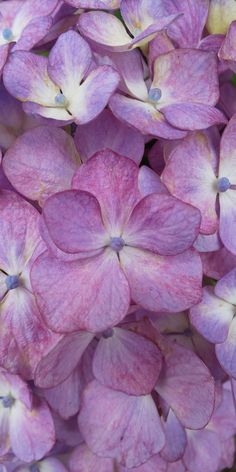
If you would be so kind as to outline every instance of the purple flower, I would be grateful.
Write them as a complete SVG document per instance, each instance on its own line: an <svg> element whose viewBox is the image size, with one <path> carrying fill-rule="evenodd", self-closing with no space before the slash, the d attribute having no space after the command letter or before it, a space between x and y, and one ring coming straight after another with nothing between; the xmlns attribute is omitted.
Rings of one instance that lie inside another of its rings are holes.
<svg viewBox="0 0 236 472"><path fill-rule="evenodd" d="M12 54L4 70L4 83L10 94L23 101L28 103L28 111L36 113L47 118L51 118L65 122L75 122L81 124L87 123L96 117L104 108L119 82L119 74L109 66L93 67L92 53L86 41L73 31L68 31L60 36L51 51L48 58L34 54L30 52L18 51Z"/></svg>

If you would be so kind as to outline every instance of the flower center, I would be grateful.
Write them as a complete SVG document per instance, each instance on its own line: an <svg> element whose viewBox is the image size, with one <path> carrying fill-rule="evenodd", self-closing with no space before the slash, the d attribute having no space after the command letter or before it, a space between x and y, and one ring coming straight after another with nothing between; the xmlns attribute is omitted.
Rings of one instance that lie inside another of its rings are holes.
<svg viewBox="0 0 236 472"><path fill-rule="evenodd" d="M60 92L61 93L59 93L55 96L55 100L54 98L56 104L62 106L66 106L67 102L67 100L64 94Z"/></svg>
<svg viewBox="0 0 236 472"><path fill-rule="evenodd" d="M102 335L103 338L107 339L113 336L114 332L113 328L109 328L103 332Z"/></svg>
<svg viewBox="0 0 236 472"><path fill-rule="evenodd" d="M125 243L122 237L112 237L110 240L110 245L111 249L112 249L116 252L117 252L121 251L125 244Z"/></svg>
<svg viewBox="0 0 236 472"><path fill-rule="evenodd" d="M218 179L217 184L217 188L219 192L225 192L230 188L231 184L228 178L226 177L222 177Z"/></svg>
<svg viewBox="0 0 236 472"><path fill-rule="evenodd" d="M17 275L8 275L6 278L5 282L8 290L11 290L17 288L19 285L19 276Z"/></svg>
<svg viewBox="0 0 236 472"><path fill-rule="evenodd" d="M4 397L0 397L0 398L2 402L3 407L6 408L11 408L13 405L15 401L15 400L10 394Z"/></svg>
<svg viewBox="0 0 236 472"><path fill-rule="evenodd" d="M40 472L40 470L37 464L31 464L29 468L30 472Z"/></svg>
<svg viewBox="0 0 236 472"><path fill-rule="evenodd" d="M148 96L150 101L156 102L161 99L162 94L161 90L158 88L153 88L149 90Z"/></svg>
<svg viewBox="0 0 236 472"><path fill-rule="evenodd" d="M2 37L7 41L11 41L13 38L13 34L11 29L10 28L7 28L3 29L2 33Z"/></svg>

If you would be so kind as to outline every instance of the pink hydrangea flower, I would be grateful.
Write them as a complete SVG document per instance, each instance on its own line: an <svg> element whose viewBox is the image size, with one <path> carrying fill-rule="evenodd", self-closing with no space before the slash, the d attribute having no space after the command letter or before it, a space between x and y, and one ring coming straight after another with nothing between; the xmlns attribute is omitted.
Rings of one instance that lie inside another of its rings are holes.
<svg viewBox="0 0 236 472"><path fill-rule="evenodd" d="M31 275L31 279L39 308L48 325L55 330L61 332L68 332L84 329L92 331L102 331L113 326L123 319L128 310L131 300L151 310L177 311L187 308L198 301L201 296L201 266L198 255L190 248L198 235L200 220L198 210L167 195L159 194L150 194L143 198L138 187L138 167L130 159L116 155L110 151L104 151L91 158L76 172L73 182L74 189L53 195L45 202L41 225L44 237L50 248L54 246L59 250L57 259L47 251L35 261ZM73 300L68 311L68 299Z"/></svg>

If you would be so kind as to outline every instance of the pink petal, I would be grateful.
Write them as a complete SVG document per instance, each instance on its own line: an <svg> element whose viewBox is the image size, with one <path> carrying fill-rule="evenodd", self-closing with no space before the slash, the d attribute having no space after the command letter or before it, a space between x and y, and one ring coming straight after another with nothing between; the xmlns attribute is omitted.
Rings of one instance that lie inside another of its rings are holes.
<svg viewBox="0 0 236 472"><path fill-rule="evenodd" d="M168 345L165 356L165 367L158 381L156 390L172 408L175 414L184 427L192 429L199 429L204 427L209 421L213 412L215 391L214 380L205 364L200 360L196 354L174 343Z"/></svg>
<svg viewBox="0 0 236 472"><path fill-rule="evenodd" d="M178 130L170 125L165 119L162 113L156 110L152 104L144 102L115 93L109 102L109 106L115 116L137 129L144 134L152 135L166 139L176 139L183 138L186 134L186 132Z"/></svg>
<svg viewBox="0 0 236 472"><path fill-rule="evenodd" d="M121 264L129 283L131 292L131 298L139 305L151 311L178 312L186 309L200 301L202 295L201 286L202 271L200 259L197 253L192 250L186 251L182 254L175 256L159 256L149 252L134 248L129 247L124 247L120 254Z"/></svg>
<svg viewBox="0 0 236 472"><path fill-rule="evenodd" d="M140 466L139 467L135 467L132 472L166 472L167 463L163 460L159 454L156 454L153 456L146 462ZM129 471L133 469L123 467L121 465L120 472L131 472Z"/></svg>
<svg viewBox="0 0 236 472"><path fill-rule="evenodd" d="M166 119L171 125L184 130L200 130L208 128L211 126L217 125L222 123L226 124L227 120L224 114L218 109L213 107L206 104L198 103L180 103L163 107L161 111L164 115Z"/></svg>
<svg viewBox="0 0 236 472"><path fill-rule="evenodd" d="M87 444L93 452L103 457L115 458L123 465L129 468L139 466L161 450L164 444L164 436L158 413L152 397L148 395L137 397L127 395L121 392L117 392L108 388L102 386L96 381L92 381L85 390L82 405L79 416L79 426Z"/></svg>
<svg viewBox="0 0 236 472"><path fill-rule="evenodd" d="M120 267L116 252L107 249L97 256L86 259L83 261L63 262L45 253L37 259L32 269L31 278L37 303L47 325L57 332L68 333L81 329L93 332L102 331L113 326L121 321L125 316L128 310L130 301L130 295L128 283L124 274ZM115 284L116 290L113 289Z"/></svg>
<svg viewBox="0 0 236 472"><path fill-rule="evenodd" d="M87 444L83 444L74 449L70 457L69 463L70 471L73 472L78 472L78 470L81 472L91 472L97 470L100 472L114 472L114 463L113 459L106 458L102 458L93 453L86 445Z"/></svg>
<svg viewBox="0 0 236 472"><path fill-rule="evenodd" d="M229 327L234 315L234 308L231 304L224 301L214 294L214 290L213 287L203 287L203 298L201 302L190 309L190 320L193 326L208 340L213 343L220 343L224 341L228 334Z"/></svg>
<svg viewBox="0 0 236 472"><path fill-rule="evenodd" d="M73 176L80 162L79 157L76 151L73 140L64 130L52 127L40 126L36 128L28 131L19 137L4 156L4 171L9 180L18 191L31 200L37 200L42 205L49 196L62 190L70 189ZM42 148L42 141L44 145Z"/></svg>
<svg viewBox="0 0 236 472"><path fill-rule="evenodd" d="M76 93L81 82L89 68L92 60L92 53L88 44L79 34L72 30L70 30L60 35L50 52L48 59L48 73L51 79L62 91L62 92L69 101L73 101Z"/></svg>
<svg viewBox="0 0 236 472"><path fill-rule="evenodd" d="M162 180L172 195L187 203L191 204L201 211L202 218L200 231L206 234L212 234L218 229L218 220L216 212L216 199L217 193L216 182L217 180L216 175L218 164L218 158L210 139L203 133L194 133L187 137L172 151L162 175Z"/></svg>
<svg viewBox="0 0 236 472"><path fill-rule="evenodd" d="M93 334L82 331L76 333L64 336L53 349L49 351L47 355L44 356L38 364L35 374L34 380L36 385L42 388L52 388L64 381L69 377L78 364L85 350L93 338Z"/></svg>
<svg viewBox="0 0 236 472"><path fill-rule="evenodd" d="M134 207L141 197L138 187L138 175L139 169L130 159L120 156L109 150L105 150L98 153L86 163L76 172L73 182L73 187L80 190L91 192L98 200L101 207L103 221L106 227L109 231L115 233L111 236L119 236Z"/></svg>
<svg viewBox="0 0 236 472"><path fill-rule="evenodd" d="M134 209L126 226L122 237L127 245L150 250L161 255L175 255L180 253L191 247L199 232L200 224L200 212L195 208L167 195L151 194L141 200Z"/></svg>
<svg viewBox="0 0 236 472"><path fill-rule="evenodd" d="M137 334L130 331L119 328L114 328L113 332L104 335L100 340L95 352L93 363L93 373L97 380L104 385L113 389L118 390L131 395L143 395L151 393L156 383L161 370L162 361L160 351L152 342Z"/></svg>
<svg viewBox="0 0 236 472"><path fill-rule="evenodd" d="M58 193L51 196L46 202L43 209L43 218L53 242L64 252L75 253L82 251L88 251L102 248L109 243L109 236L104 227L99 204L96 198L91 194L87 192L74 190L70 190Z"/></svg>
<svg viewBox="0 0 236 472"><path fill-rule="evenodd" d="M19 403L15 405L10 418L10 430L9 428L11 446L14 454L23 461L29 462L43 458L45 454L49 452L55 442L55 434L53 420L49 409L46 403L38 400L35 406L32 410L29 410Z"/></svg>
<svg viewBox="0 0 236 472"><path fill-rule="evenodd" d="M75 143L82 161L85 162L97 152L107 148L119 154L130 158L137 164L139 164L143 156L144 150L144 140L142 135L137 131L129 127L120 121L106 108L99 116L89 123L85 125L78 126L75 135Z"/></svg>
<svg viewBox="0 0 236 472"><path fill-rule="evenodd" d="M120 6L120 1L122 0L66 0L66 2L77 8L83 8L88 9L86 8L97 9L102 9L114 10L119 8Z"/></svg>
<svg viewBox="0 0 236 472"><path fill-rule="evenodd" d="M0 350L1 364L11 372L20 374L27 379L32 379L34 371L39 362L43 356L49 349L53 347L58 339L58 336L48 330L42 321L33 295L23 287L18 288L8 292L1 304L1 339Z"/></svg>

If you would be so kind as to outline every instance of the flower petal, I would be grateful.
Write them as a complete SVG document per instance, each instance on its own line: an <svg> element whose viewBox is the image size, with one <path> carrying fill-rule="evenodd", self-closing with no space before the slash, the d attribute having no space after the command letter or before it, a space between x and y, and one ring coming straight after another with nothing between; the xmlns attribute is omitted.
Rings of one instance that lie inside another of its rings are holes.
<svg viewBox="0 0 236 472"><path fill-rule="evenodd" d="M67 379L72 373L78 364L85 350L93 338L93 334L83 331L67 335L61 338L55 347L48 352L39 362L35 372L34 381L37 386L45 389L52 388L56 386Z"/></svg>
<svg viewBox="0 0 236 472"><path fill-rule="evenodd" d="M169 343L164 354L166 364L158 381L156 390L170 406L179 420L185 428L196 429L200 429L207 425L213 413L215 391L214 380L205 364L199 358L196 354L185 348L175 343Z"/></svg>
<svg viewBox="0 0 236 472"><path fill-rule="evenodd" d="M117 119L111 112L109 109L105 109L99 116L89 123L85 125L78 126L75 135L75 143L82 161L85 162L97 152L106 149L110 149L119 154L130 158L137 164L139 164L143 156L144 150L144 138L139 132L131 128Z"/></svg>
<svg viewBox="0 0 236 472"><path fill-rule="evenodd" d="M218 229L218 220L216 212L216 198L217 194L216 181L216 174L218 166L218 156L210 140L204 133L192 133L192 134L181 141L172 152L167 162L164 170L162 174L162 180L172 195L187 203L191 204L200 210L202 215L201 228L201 232L205 234L212 234Z"/></svg>
<svg viewBox="0 0 236 472"><path fill-rule="evenodd" d="M114 328L112 336L107 337L105 332L96 349L93 361L93 372L96 379L102 384L115 390L118 390L131 395L143 395L151 393L156 383L161 370L162 361L159 349L149 340L133 332L119 328Z"/></svg>
<svg viewBox="0 0 236 472"><path fill-rule="evenodd" d="M96 256L84 260L65 263L45 253L36 260L32 269L31 278L36 298L40 311L46 322L54 331L63 333L76 331L80 329L87 330L93 332L102 331L120 322L125 316L128 310L130 301L130 296L128 283L120 267L117 255L112 251L107 250Z"/></svg>
<svg viewBox="0 0 236 472"><path fill-rule="evenodd" d="M193 326L208 340L213 343L220 343L226 340L228 333L229 327L234 315L234 308L231 304L224 301L214 294L214 290L213 287L203 287L203 298L201 302L190 309L190 320Z"/></svg>
<svg viewBox="0 0 236 472"><path fill-rule="evenodd" d="M175 255L185 251L191 247L199 232L201 215L199 211L195 208L167 195L151 194L141 200L134 209L126 226L122 237L127 245L150 250L161 255Z"/></svg>
<svg viewBox="0 0 236 472"><path fill-rule="evenodd" d="M85 390L81 409L79 415L79 426L82 434L87 444L94 453L104 457L116 458L123 465L129 468L139 466L161 450L164 444L164 436L158 413L154 402L151 396L147 395L138 397L132 396L101 386L97 381L92 381Z"/></svg>
<svg viewBox="0 0 236 472"><path fill-rule="evenodd" d="M95 69L90 73L74 95L72 100L68 107L69 111L74 117L75 122L78 124L85 124L97 117L103 110L107 104L110 98L115 91L120 81L120 77L117 71L108 65L104 65Z"/></svg>
<svg viewBox="0 0 236 472"><path fill-rule="evenodd" d="M72 178L80 162L73 140L64 130L52 127L40 126L32 130L29 130L18 138L5 155L3 165L4 171L9 180L18 191L31 200L36 200L42 205L49 196L62 190L66 190L71 188ZM42 148L42 141L44 145Z"/></svg>
<svg viewBox="0 0 236 472"><path fill-rule="evenodd" d="M224 114L218 109L213 107L206 104L198 103L179 103L163 107L161 111L164 115L166 119L171 125L184 130L202 130L221 123L226 124L227 120Z"/></svg>
<svg viewBox="0 0 236 472"><path fill-rule="evenodd" d="M186 132L178 130L170 125L165 119L162 113L158 112L152 104L143 102L142 101L127 97L117 93L112 96L109 102L109 106L114 115L119 119L127 123L137 129L144 134L151 135L155 137L160 137L166 139L178 139L183 138L186 134Z"/></svg>
<svg viewBox="0 0 236 472"><path fill-rule="evenodd" d="M60 35L50 52L48 59L48 73L51 79L62 91L69 102L73 102L75 93L76 94L81 82L89 68L92 60L92 53L88 44L79 34L72 30Z"/></svg>
<svg viewBox="0 0 236 472"><path fill-rule="evenodd" d="M176 312L182 311L199 302L202 294L201 287L202 269L200 259L197 253L193 250L189 250L177 256L159 256L147 251L129 247L124 247L120 254L121 264L129 283L131 292L131 298L139 305L151 311Z"/></svg>
<svg viewBox="0 0 236 472"><path fill-rule="evenodd" d="M236 318L234 318L230 325L229 330L228 336L225 342L216 345L216 355L219 362L222 367L229 376L236 378Z"/></svg>
<svg viewBox="0 0 236 472"><path fill-rule="evenodd" d="M103 221L106 227L113 236L120 236L121 232L131 213L134 207L141 197L138 187L138 174L139 170L137 166L134 162L109 150L105 150L98 153L78 169L73 180L73 188L90 192L97 198L101 207Z"/></svg>
<svg viewBox="0 0 236 472"><path fill-rule="evenodd" d="M22 101L29 101L37 103L44 106L55 106L55 96L59 93L59 89L50 79L47 72L47 58L42 56L37 55L30 52L21 51L17 51L11 54L5 67L3 75L4 85L11 95Z"/></svg>
<svg viewBox="0 0 236 472"><path fill-rule="evenodd" d="M69 191L60 192L53 195L47 200L43 208L43 218L53 242L63 251L74 254L83 251L87 251L94 250L105 247L109 242L109 236L103 225L100 207L96 198L91 194L87 192L74 190L67 190Z"/></svg>

